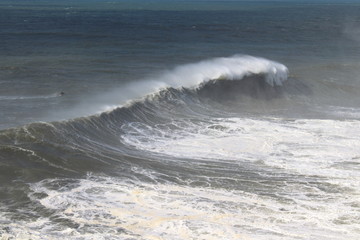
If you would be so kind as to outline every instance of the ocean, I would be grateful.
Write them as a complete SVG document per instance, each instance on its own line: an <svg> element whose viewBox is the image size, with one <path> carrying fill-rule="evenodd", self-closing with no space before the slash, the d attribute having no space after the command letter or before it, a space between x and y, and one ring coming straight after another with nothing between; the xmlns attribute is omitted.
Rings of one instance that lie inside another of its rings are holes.
<svg viewBox="0 0 360 240"><path fill-rule="evenodd" d="M59 239L188 240L263 240L360 240L360 1L137 1L117 0L111 1L89 0L75 1L5 0L0 3L0 239L45 240Z"/></svg>

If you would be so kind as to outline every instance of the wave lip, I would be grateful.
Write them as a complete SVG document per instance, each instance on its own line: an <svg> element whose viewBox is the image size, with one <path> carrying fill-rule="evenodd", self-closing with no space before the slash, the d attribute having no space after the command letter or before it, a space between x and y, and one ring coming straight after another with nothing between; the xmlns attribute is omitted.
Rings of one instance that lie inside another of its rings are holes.
<svg viewBox="0 0 360 240"><path fill-rule="evenodd" d="M180 66L165 74L162 78L173 87L186 87L184 88L198 86L212 80L240 80L249 75L264 75L267 83L272 86L281 86L288 77L288 70L286 66L280 63L262 58L245 55L233 55L235 56L224 58L217 58L196 63Z"/></svg>

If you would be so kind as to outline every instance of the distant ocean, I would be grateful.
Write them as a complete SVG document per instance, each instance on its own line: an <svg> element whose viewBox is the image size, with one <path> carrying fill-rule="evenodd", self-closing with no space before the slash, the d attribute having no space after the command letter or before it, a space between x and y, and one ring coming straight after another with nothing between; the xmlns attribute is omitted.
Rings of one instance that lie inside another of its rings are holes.
<svg viewBox="0 0 360 240"><path fill-rule="evenodd" d="M53 239L196 240L236 240L241 239L270 240L360 240L360 2L352 1L71 1L14 1L0 1L0 240L18 239L45 240Z"/></svg>

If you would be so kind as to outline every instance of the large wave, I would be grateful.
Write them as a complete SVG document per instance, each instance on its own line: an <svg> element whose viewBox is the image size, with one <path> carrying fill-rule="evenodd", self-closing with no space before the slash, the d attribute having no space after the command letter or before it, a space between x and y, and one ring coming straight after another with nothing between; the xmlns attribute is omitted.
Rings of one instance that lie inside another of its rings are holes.
<svg viewBox="0 0 360 240"><path fill-rule="evenodd" d="M18 128L5 130L0 132L0 151L5 157L0 168L4 182L20 177L29 180L38 180L38 176L53 176L91 171L105 167L112 166L111 162L118 161L120 156L122 165L127 168L127 158L122 156L139 157L139 153L119 140L126 130L123 127L125 123L136 122L149 126L153 126L162 122L168 122L175 118L198 119L213 116L223 116L227 114L222 106L218 107L214 106L219 98L213 94L215 89L221 95L227 96L230 91L236 95L246 86L238 83L246 83L246 85L257 86L260 82L271 89L281 86L287 78L288 70L284 65L266 59L249 56L236 55L228 58L218 58L181 66L161 74L157 77L134 83L116 93L121 96L130 89L138 94L138 98L134 98L129 102L121 107L117 107L111 111L104 112L98 115L48 123L34 123ZM212 99L211 104L203 99ZM173 128L180 128L174 124ZM24 165L31 166L24 169ZM221 83L227 83L225 87Z"/></svg>

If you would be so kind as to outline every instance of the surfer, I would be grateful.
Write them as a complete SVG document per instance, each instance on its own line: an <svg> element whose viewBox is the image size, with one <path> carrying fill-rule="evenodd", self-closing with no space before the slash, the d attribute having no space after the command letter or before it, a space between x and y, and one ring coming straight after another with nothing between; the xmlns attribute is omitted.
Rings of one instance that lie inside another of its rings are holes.
<svg viewBox="0 0 360 240"><path fill-rule="evenodd" d="M62 96L66 94L62 91L58 94L58 96Z"/></svg>

